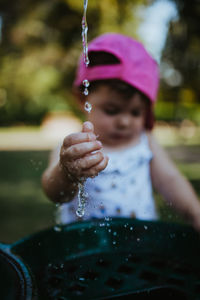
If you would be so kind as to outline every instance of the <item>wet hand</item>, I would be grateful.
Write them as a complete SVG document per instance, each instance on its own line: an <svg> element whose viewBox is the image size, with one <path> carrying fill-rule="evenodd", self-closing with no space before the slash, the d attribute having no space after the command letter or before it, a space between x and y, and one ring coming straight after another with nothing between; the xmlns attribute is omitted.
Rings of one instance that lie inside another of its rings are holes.
<svg viewBox="0 0 200 300"><path fill-rule="evenodd" d="M80 180L81 178L94 177L106 167L108 162L108 157L103 154L102 149L102 145L100 141L98 141L96 136L94 133L94 128L91 122L85 122L82 128L82 132L72 134L66 137L63 142L60 153L60 161L61 167L65 170L68 175L77 180Z"/></svg>

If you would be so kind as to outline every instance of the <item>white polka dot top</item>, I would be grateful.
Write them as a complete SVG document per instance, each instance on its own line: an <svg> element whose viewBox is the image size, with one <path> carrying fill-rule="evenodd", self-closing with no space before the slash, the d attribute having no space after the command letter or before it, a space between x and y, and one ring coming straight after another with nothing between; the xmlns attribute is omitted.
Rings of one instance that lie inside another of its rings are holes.
<svg viewBox="0 0 200 300"><path fill-rule="evenodd" d="M126 217L135 218L143 220L153 220L158 219L153 196L150 174L150 162L152 158L152 153L149 147L147 135L143 133L138 144L132 147L122 150L109 153L109 162L107 167L96 178L88 178L85 183L85 190L88 195L85 210L85 214L82 220L86 220L94 218L117 217ZM68 223L80 220L76 215L76 211L78 206L78 200L77 195L71 202L63 204L60 208L60 218L62 223Z"/></svg>

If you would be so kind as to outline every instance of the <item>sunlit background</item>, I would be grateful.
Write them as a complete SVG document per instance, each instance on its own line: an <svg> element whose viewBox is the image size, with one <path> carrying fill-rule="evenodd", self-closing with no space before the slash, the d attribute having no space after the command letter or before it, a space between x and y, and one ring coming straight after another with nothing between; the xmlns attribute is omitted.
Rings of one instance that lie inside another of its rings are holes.
<svg viewBox="0 0 200 300"><path fill-rule="evenodd" d="M79 130L83 117L76 107L71 91L71 87L75 72L75 67L82 50L81 37L81 21L83 10L83 1L66 0L48 1L42 0L38 1L32 0L26 1L0 0L0 163L1 167L0 182L0 240L6 242L12 242L26 235L50 226L54 224L54 206L46 197L41 190L40 177L47 163L49 151L55 147L65 135ZM101 33L110 31L124 33L140 40L160 65L161 84L155 111L157 121L154 133L158 140L166 149L181 171L190 181L200 196L200 51L200 1L184 0L89 0L87 15L89 29L88 34L89 41ZM158 208L163 220L178 222L182 221L164 205L160 198L156 195Z"/></svg>

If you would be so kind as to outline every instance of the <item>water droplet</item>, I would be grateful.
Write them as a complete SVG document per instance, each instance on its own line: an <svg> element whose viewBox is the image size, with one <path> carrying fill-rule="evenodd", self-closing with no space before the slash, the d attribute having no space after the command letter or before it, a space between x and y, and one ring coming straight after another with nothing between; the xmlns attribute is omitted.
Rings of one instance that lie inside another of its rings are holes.
<svg viewBox="0 0 200 300"><path fill-rule="evenodd" d="M133 229L133 227L130 227L131 232Z"/></svg>
<svg viewBox="0 0 200 300"><path fill-rule="evenodd" d="M83 93L86 97L89 93L88 89L86 87L83 92Z"/></svg>
<svg viewBox="0 0 200 300"><path fill-rule="evenodd" d="M113 241L113 245L116 245L116 241Z"/></svg>
<svg viewBox="0 0 200 300"><path fill-rule="evenodd" d="M88 80L86 79L82 81L84 82L83 83L84 87L88 88L90 84Z"/></svg>
<svg viewBox="0 0 200 300"><path fill-rule="evenodd" d="M144 229L147 230L148 228L148 226L144 225Z"/></svg>
<svg viewBox="0 0 200 300"><path fill-rule="evenodd" d="M112 232L112 230L110 229L108 229L108 232Z"/></svg>
<svg viewBox="0 0 200 300"><path fill-rule="evenodd" d="M99 225L100 227L104 227L105 225L105 223L100 223Z"/></svg>
<svg viewBox="0 0 200 300"><path fill-rule="evenodd" d="M80 277L79 279L80 281L84 281L86 279L84 277Z"/></svg>
<svg viewBox="0 0 200 300"><path fill-rule="evenodd" d="M86 100L84 109L89 113L90 113L92 109L92 105L88 102Z"/></svg>
<svg viewBox="0 0 200 300"><path fill-rule="evenodd" d="M54 225L54 229L56 232L60 232L62 229L60 226L56 225L55 227Z"/></svg>
<svg viewBox="0 0 200 300"><path fill-rule="evenodd" d="M140 238L137 238L137 242L140 242Z"/></svg>
<svg viewBox="0 0 200 300"><path fill-rule="evenodd" d="M76 214L78 217L82 218L84 215L84 211L83 211L79 209L77 209Z"/></svg>

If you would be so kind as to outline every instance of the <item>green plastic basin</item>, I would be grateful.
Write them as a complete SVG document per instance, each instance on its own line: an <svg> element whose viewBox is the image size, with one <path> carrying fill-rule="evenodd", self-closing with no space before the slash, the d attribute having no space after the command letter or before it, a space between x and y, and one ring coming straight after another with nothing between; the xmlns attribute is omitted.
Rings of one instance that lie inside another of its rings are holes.
<svg viewBox="0 0 200 300"><path fill-rule="evenodd" d="M114 218L107 220L97 220L85 222L74 223L55 229L51 228L35 234L10 245L10 251L13 256L17 256L28 267L37 286L37 300L46 300L89 299L93 300L106 299L157 299L196 300L200 299L200 237L191 227L160 222L140 221L122 218ZM0 298L4 300L10 298Z"/></svg>

